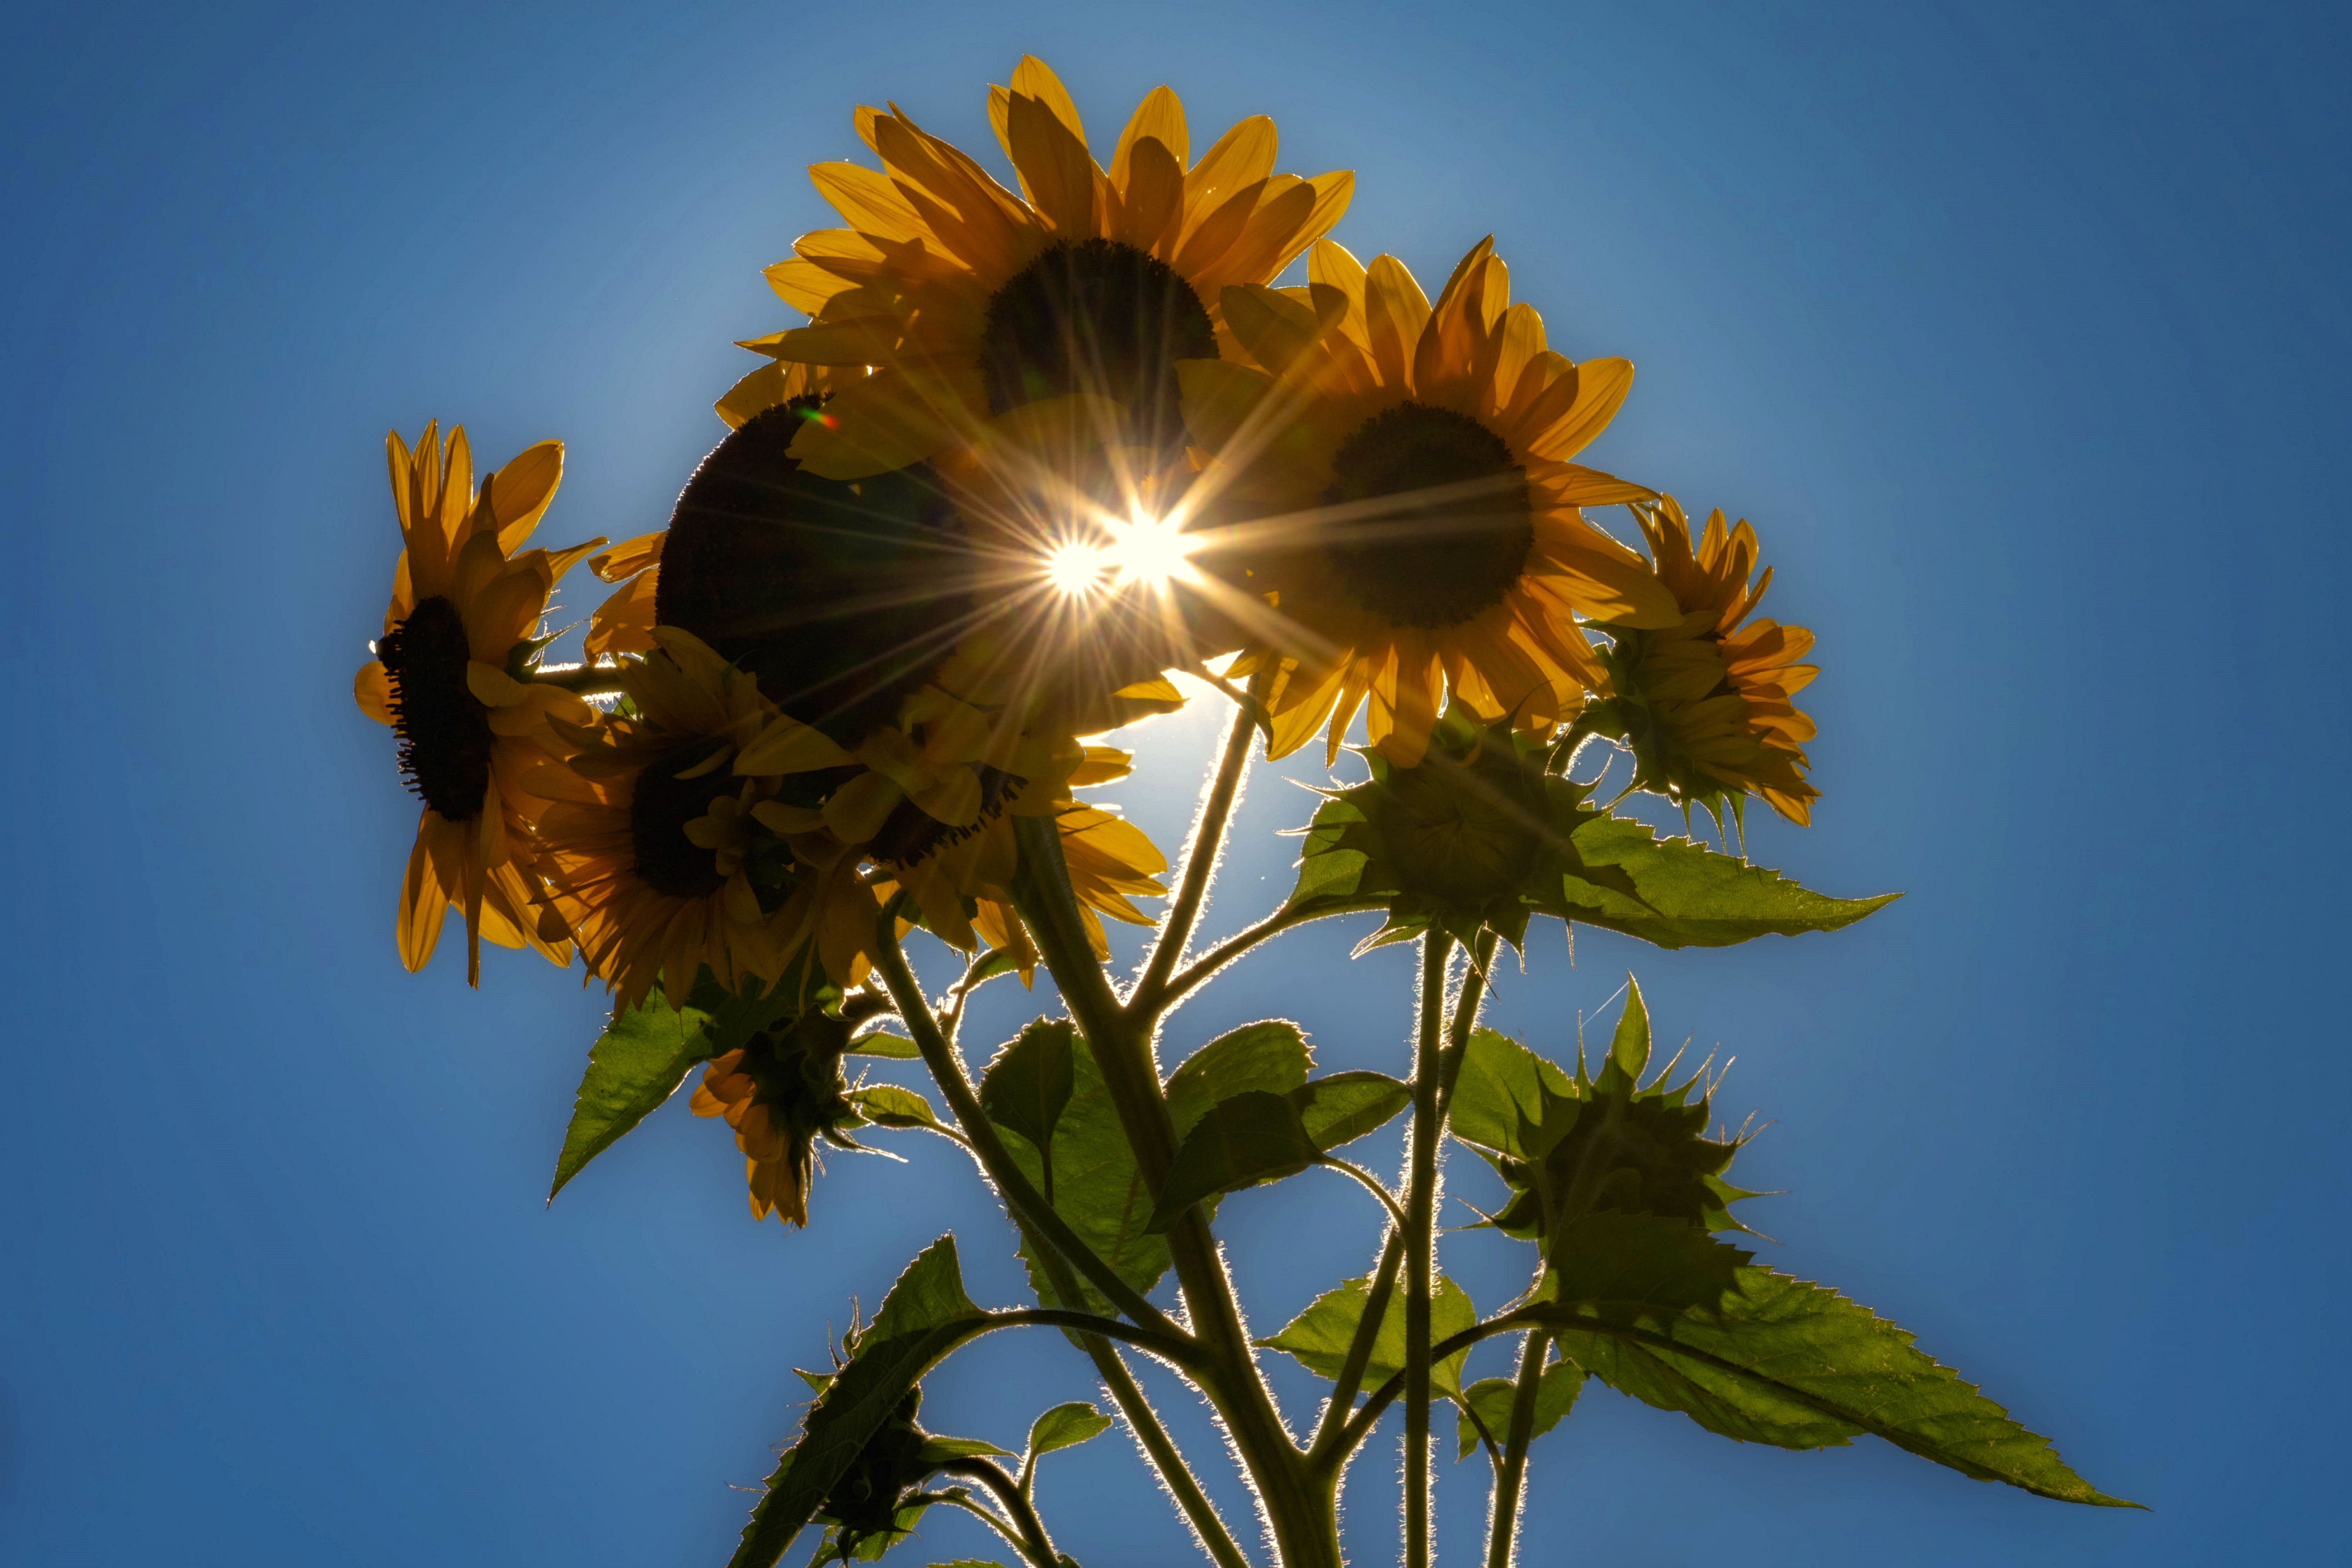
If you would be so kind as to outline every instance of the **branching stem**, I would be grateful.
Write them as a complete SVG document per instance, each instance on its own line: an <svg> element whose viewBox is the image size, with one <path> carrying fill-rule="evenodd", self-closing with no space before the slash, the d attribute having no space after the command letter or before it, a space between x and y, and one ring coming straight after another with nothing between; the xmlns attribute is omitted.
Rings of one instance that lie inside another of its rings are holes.
<svg viewBox="0 0 2352 1568"><path fill-rule="evenodd" d="M982 1456L954 1460L942 1467L943 1472L974 1479L987 1489L1009 1515L1020 1531L1022 1551L1037 1568L1059 1568L1059 1558L1031 1500L1010 1474Z"/></svg>
<svg viewBox="0 0 2352 1568"><path fill-rule="evenodd" d="M1549 1337L1541 1328L1531 1331L1524 1341L1503 1453L1496 1463L1486 1568L1510 1568L1515 1531L1519 1509L1528 1448L1531 1439Z"/></svg>
<svg viewBox="0 0 2352 1568"><path fill-rule="evenodd" d="M1128 1006L1130 1016L1151 1016L1158 1010L1168 980L1190 939L1223 846L1224 837L1246 770L1255 727L1248 706L1236 706L1216 771L1206 791L1187 849L1179 888Z"/></svg>

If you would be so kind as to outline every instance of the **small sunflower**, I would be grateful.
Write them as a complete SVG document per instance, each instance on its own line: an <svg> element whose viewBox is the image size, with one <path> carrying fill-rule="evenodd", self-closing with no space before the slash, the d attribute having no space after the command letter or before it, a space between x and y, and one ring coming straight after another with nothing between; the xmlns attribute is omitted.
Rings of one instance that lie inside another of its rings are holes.
<svg viewBox="0 0 2352 1568"><path fill-rule="evenodd" d="M1221 295L1229 285L1266 282L1340 218L1352 191L1351 174L1275 175L1276 128L1262 115L1241 122L1193 162L1181 103L1165 86L1147 96L1129 121L1106 171L1090 155L1078 113L1061 83L1041 61L1024 57L1007 89L991 89L991 118L1024 194L1005 191L962 152L923 131L900 111L857 110L856 130L884 164L880 172L845 162L814 165L811 177L849 226L803 236L793 257L767 269L772 287L814 322L743 345L786 363L877 368L872 377L842 386L822 417L801 429L793 454L818 474L849 480L939 456L988 416L1044 398L1091 392L1122 405L1139 444L1181 444L1175 361L1219 354Z"/></svg>
<svg viewBox="0 0 2352 1568"><path fill-rule="evenodd" d="M855 1026L814 1009L754 1036L748 1044L712 1060L690 1101L698 1116L721 1116L735 1132L738 1147L745 1155L749 1199L755 1221L773 1212L787 1225L804 1227L816 1140L824 1135L842 1144L844 1130L860 1124L842 1070Z"/></svg>
<svg viewBox="0 0 2352 1568"><path fill-rule="evenodd" d="M396 937L404 966L418 971L432 956L447 908L459 908L467 926L468 983L478 984L480 940L534 949L562 966L572 952L562 925L541 904L542 886L530 865L532 825L541 804L520 786L523 773L564 754L548 719L585 723L593 713L578 696L527 679L541 645L533 637L558 578L604 540L553 553L541 548L514 553L542 517L562 476L562 447L553 441L534 445L473 489L470 449L462 427L454 428L445 444L430 423L414 452L395 432L386 436L391 484L404 541L375 660L359 670L353 691L361 709L398 735L402 771L425 804L400 902Z"/></svg>
<svg viewBox="0 0 2352 1568"><path fill-rule="evenodd" d="M860 979L878 911L856 875L855 858L820 832L776 833L763 818L774 782L734 772L738 753L776 715L748 677L689 634L663 626L655 653L625 668L625 713L572 734L579 749L564 762L535 768L527 786L551 802L541 820L541 868L578 937L585 961L629 1009L659 984L672 1006L681 1006L703 968L731 990L747 976L774 981L812 937L830 977L845 986Z"/></svg>
<svg viewBox="0 0 2352 1568"><path fill-rule="evenodd" d="M1627 393L1633 372L1623 359L1572 362L1550 350L1533 308L1508 304L1507 273L1487 240L1462 259L1433 308L1403 265L1384 256L1367 268L1328 240L1314 246L1307 289L1228 288L1223 316L1259 368L1203 360L1181 366L1188 423L1214 460L1201 482L1230 527L1205 568L1234 586L1237 617L1257 599L1250 645L1231 674L1272 670L1273 755L1297 749L1328 716L1330 757L1367 696L1370 742L1401 766L1419 759L1447 693L1486 720L1507 717L1539 734L1573 710L1600 671L1572 612L1644 627L1673 624L1678 612L1637 555L1584 520L1581 507L1645 498L1649 490L1568 461L1601 432Z"/></svg>
<svg viewBox="0 0 2352 1568"><path fill-rule="evenodd" d="M1770 568L1750 585L1759 552L1756 534L1745 519L1727 530L1722 510L1712 511L1696 551L1685 515L1670 496L1633 509L1653 554L1657 579L1673 595L1684 614L1669 627L1643 629L1604 623L1615 645L1601 656L1608 670L1608 700L1595 710L1594 731L1627 741L1636 758L1636 784L1684 804L1706 804L1717 816L1748 794L1759 795L1788 821L1805 825L1819 792L1804 777L1811 764L1801 745L1817 733L1811 718L1794 706L1793 696L1819 674L1818 667L1799 663L1814 643L1811 632L1762 618L1744 624L1771 583Z"/></svg>

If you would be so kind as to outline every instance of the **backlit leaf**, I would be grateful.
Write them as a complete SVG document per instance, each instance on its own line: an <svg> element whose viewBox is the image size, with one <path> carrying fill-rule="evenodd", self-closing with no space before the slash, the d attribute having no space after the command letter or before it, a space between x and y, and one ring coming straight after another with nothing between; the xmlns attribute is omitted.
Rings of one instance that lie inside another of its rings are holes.
<svg viewBox="0 0 2352 1568"><path fill-rule="evenodd" d="M868 1440L926 1373L954 1348L986 1329L990 1320L970 1299L963 1287L953 1237L945 1237L917 1257L895 1283L873 1322L857 1337L853 1354L807 1414L801 1436L772 1475L730 1563L730 1568L771 1568L859 1455Z"/></svg>
<svg viewBox="0 0 2352 1568"><path fill-rule="evenodd" d="M1999 1480L2055 1500L2111 1506L2133 1506L2098 1492L2063 1463L2046 1440L2027 1430L1958 1375L1913 1347L1913 1336L1831 1290L1751 1265L1747 1252L1711 1239L1694 1226L1649 1216L1599 1212L1576 1221L1539 1295L1542 1312L1563 1353L1611 1385L1659 1407L1685 1412L1709 1431L1794 1449L1840 1446L1864 1431L1980 1480Z"/></svg>
<svg viewBox="0 0 2352 1568"><path fill-rule="evenodd" d="M693 1064L718 1054L709 1036L709 1015L697 1009L672 1009L656 988L639 1008L617 1013L592 1048L557 1166L549 1200L592 1159L633 1128L676 1091Z"/></svg>
<svg viewBox="0 0 2352 1568"><path fill-rule="evenodd" d="M1304 1126L1297 1108L1284 1095L1256 1089L1220 1100L1197 1122L1178 1150L1147 1228L1155 1234L1166 1231L1187 1207L1209 1197L1297 1174L1314 1162L1321 1152Z"/></svg>
<svg viewBox="0 0 2352 1568"><path fill-rule="evenodd" d="M1358 1278L1320 1297L1276 1335L1255 1342L1262 1346L1286 1352L1319 1376L1336 1381L1370 1297L1369 1281ZM1371 1390L1405 1369L1405 1298L1401 1289L1391 1291L1376 1334L1363 1385ZM1439 1277L1432 1299L1431 1329L1433 1343L1474 1326L1477 1319L1468 1293L1448 1277ZM1468 1351L1454 1353L1432 1367L1432 1383L1438 1391L1458 1401L1463 1396L1459 1379Z"/></svg>
<svg viewBox="0 0 2352 1568"><path fill-rule="evenodd" d="M1457 1414L1458 1461L1481 1445L1477 1427L1469 1416L1474 1410L1499 1448L1507 1442L1511 1410L1516 1392L1515 1380L1507 1378L1488 1378L1471 1385L1465 1392L1464 1409ZM1538 1381L1531 1439L1545 1435L1568 1416L1587 1376L1582 1369L1554 1355Z"/></svg>
<svg viewBox="0 0 2352 1568"><path fill-rule="evenodd" d="M1017 1133L1040 1150L1046 1149L1074 1091L1075 1027L1066 1021L1040 1019L1031 1024L999 1051L983 1074L979 1094L982 1108L993 1124Z"/></svg>
<svg viewBox="0 0 2352 1568"><path fill-rule="evenodd" d="M1848 901L1818 894L1779 874L1681 838L1660 839L1646 823L1611 816L1593 816L1574 830L1570 838L1576 868L1562 874L1559 893L1539 898L1537 907L1570 919L1616 930L1669 948L1728 946L1768 934L1790 935L1839 929L1881 908L1898 894Z"/></svg>
<svg viewBox="0 0 2352 1568"><path fill-rule="evenodd" d="M1202 1047L1175 1070L1167 1082L1166 1093L1179 1139L1184 1138L1214 1103L1254 1090L1283 1094L1306 1083L1312 1056L1297 1025L1286 1020L1267 1020L1242 1026Z"/></svg>
<svg viewBox="0 0 2352 1568"><path fill-rule="evenodd" d="M1354 1071L1313 1080L1290 1092L1287 1097L1297 1108L1307 1134L1317 1148L1326 1153L1382 1126L1412 1102L1409 1087L1378 1071Z"/></svg>
<svg viewBox="0 0 2352 1568"><path fill-rule="evenodd" d="M914 1091L893 1084L869 1084L852 1091L847 1097L862 1115L877 1125L902 1129L939 1129L941 1125L924 1096Z"/></svg>
<svg viewBox="0 0 2352 1568"><path fill-rule="evenodd" d="M1112 1418L1100 1413L1091 1403L1073 1402L1055 1406L1038 1416L1031 1428L1027 1447L1031 1460L1045 1454L1085 1443L1108 1430L1113 1424Z"/></svg>

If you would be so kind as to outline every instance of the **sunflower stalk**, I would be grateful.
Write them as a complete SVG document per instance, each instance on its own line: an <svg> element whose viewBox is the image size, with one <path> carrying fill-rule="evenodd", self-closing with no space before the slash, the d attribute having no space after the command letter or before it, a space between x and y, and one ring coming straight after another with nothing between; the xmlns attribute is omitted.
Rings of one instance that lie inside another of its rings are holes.
<svg viewBox="0 0 2352 1568"><path fill-rule="evenodd" d="M1258 1366L1229 1277L1197 1206L1179 1215L1168 1236L1169 1249L1195 1336L1204 1351L1203 1387L1253 1480L1285 1568L1336 1568L1341 1560L1333 1501L1293 1442ZM1020 819L1014 824L1022 858L1014 899L1103 1075L1147 1191L1163 1188L1175 1152L1175 1129L1150 1048L1160 1019L1150 1010L1133 1017L1117 1004L1103 967L1087 945L1057 835L1040 819Z"/></svg>
<svg viewBox="0 0 2352 1568"><path fill-rule="evenodd" d="M1533 1437L1538 1396L1549 1340L1544 1330L1530 1331L1523 1343L1502 1452L1496 1464L1486 1568L1510 1568L1528 1446Z"/></svg>
<svg viewBox="0 0 2352 1568"><path fill-rule="evenodd" d="M1444 1065L1447 982L1454 941L1447 934L1423 936L1405 1201L1406 1372L1405 1519L1407 1568L1427 1568L1432 1552L1430 1421L1431 1325L1438 1173L1437 1145L1441 1129L1439 1101Z"/></svg>

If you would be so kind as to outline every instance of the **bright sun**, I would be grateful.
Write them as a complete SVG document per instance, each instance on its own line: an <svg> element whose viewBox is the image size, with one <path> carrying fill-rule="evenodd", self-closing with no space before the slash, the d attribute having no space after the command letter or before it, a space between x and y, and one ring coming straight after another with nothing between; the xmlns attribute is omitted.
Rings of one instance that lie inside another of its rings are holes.
<svg viewBox="0 0 2352 1568"><path fill-rule="evenodd" d="M1182 532L1180 521L1138 514L1122 522L1105 522L1100 540L1070 540L1055 548L1046 558L1045 570L1049 580L1061 591L1076 597L1103 588L1107 576L1119 584L1140 583L1157 590L1189 572L1187 559L1196 543Z"/></svg>

